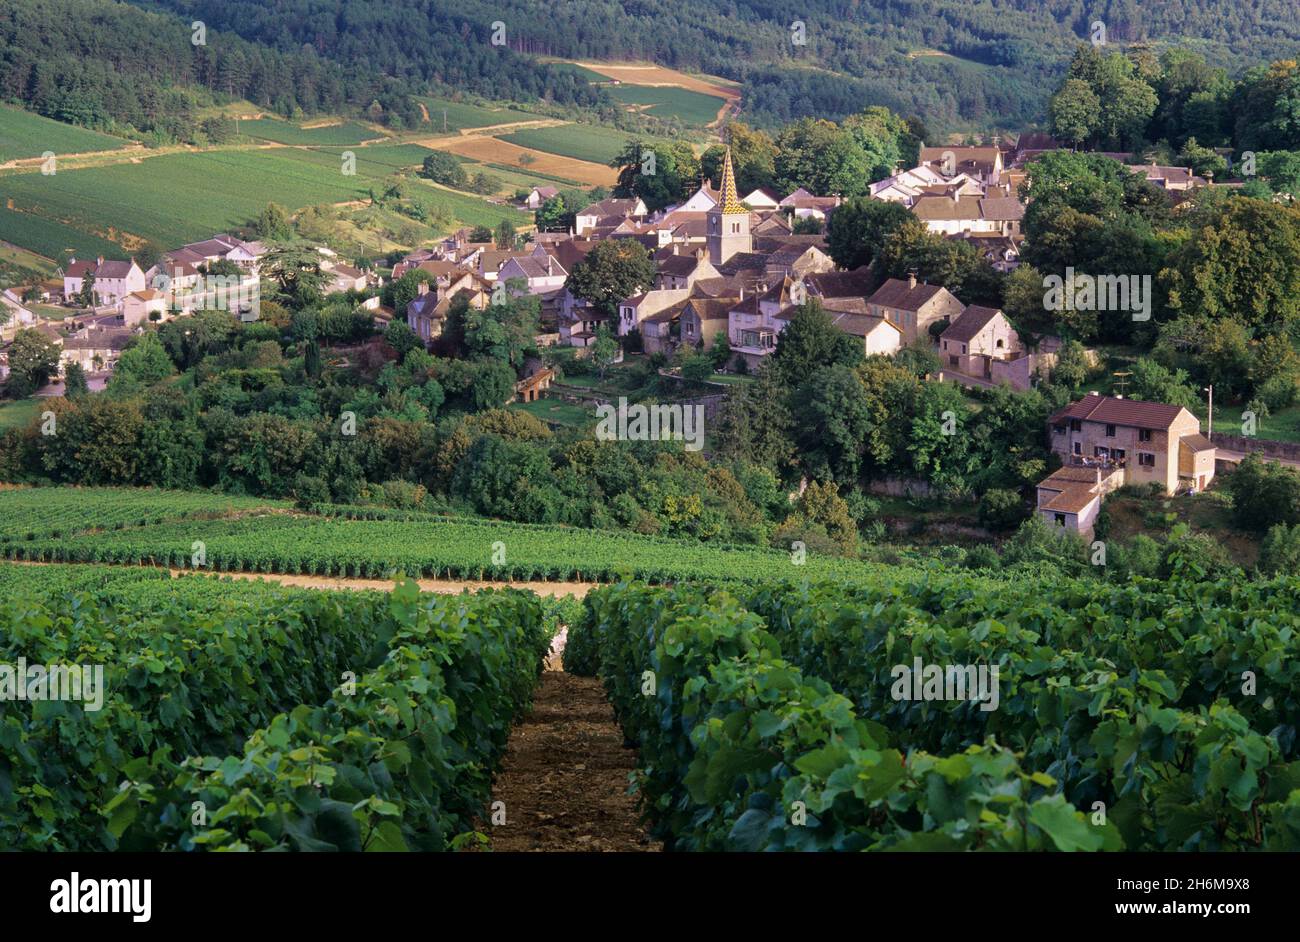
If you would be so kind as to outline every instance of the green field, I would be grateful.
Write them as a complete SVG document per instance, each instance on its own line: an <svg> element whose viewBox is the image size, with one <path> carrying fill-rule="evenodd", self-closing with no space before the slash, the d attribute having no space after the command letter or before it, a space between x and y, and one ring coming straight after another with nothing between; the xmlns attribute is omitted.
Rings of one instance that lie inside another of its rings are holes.
<svg viewBox="0 0 1300 942"><path fill-rule="evenodd" d="M0 403L0 434L10 429L27 427L42 409L42 402L38 399L26 399L16 401Z"/></svg>
<svg viewBox="0 0 1300 942"><path fill-rule="evenodd" d="M452 133L465 129L471 129L524 121L538 120L538 115L509 108L449 101L444 99L421 98L429 113L430 121L429 128L436 132L442 132L445 112L447 131Z"/></svg>
<svg viewBox="0 0 1300 942"><path fill-rule="evenodd" d="M125 258L127 254L118 244L73 227L36 215L12 211L0 204L0 232L5 240L43 256L56 259L69 252L79 257L92 258L102 254L107 258ZM6 182L12 182L25 177L7 177ZM57 175L60 180L66 178L72 171ZM52 180L56 178L37 175L37 179Z"/></svg>
<svg viewBox="0 0 1300 942"><path fill-rule="evenodd" d="M608 581L625 574L658 582L687 578L736 581L802 576L858 580L872 577L880 567L854 560L813 555L796 567L788 553L776 550L647 537L626 532L509 523L362 508L319 507L317 516L287 515L281 502L237 498L221 494L92 488L51 488L0 491L0 555L13 559L192 567L195 540L205 544L204 570L379 577L400 573L436 578L577 580ZM506 562L494 563L494 545L506 544ZM123 526L99 530L102 520Z"/></svg>
<svg viewBox="0 0 1300 942"><path fill-rule="evenodd" d="M611 81L610 77L594 71L576 63L568 62L554 62L550 64L556 69L573 73L593 84L609 84Z"/></svg>
<svg viewBox="0 0 1300 942"><path fill-rule="evenodd" d="M505 141L544 152L607 165L620 154L627 142L639 138L649 143L650 138L615 129L586 125L566 125L561 127L529 128L498 136Z"/></svg>
<svg viewBox="0 0 1300 942"><path fill-rule="evenodd" d="M662 119L676 118L684 124L695 126L706 126L715 120L724 102L722 98L678 87L659 87L628 85L611 86L606 89L613 98L627 105L650 106L638 110Z"/></svg>
<svg viewBox="0 0 1300 942"><path fill-rule="evenodd" d="M39 157L48 150L61 155L115 149L126 146L127 142L118 138L66 124L24 111L0 105L0 164L16 159Z"/></svg>
<svg viewBox="0 0 1300 942"><path fill-rule="evenodd" d="M355 122L345 122L341 124L312 128L303 128L285 121L265 118L239 122L238 128L241 134L257 139L293 145L348 145L383 137L381 133Z"/></svg>
<svg viewBox="0 0 1300 942"><path fill-rule="evenodd" d="M528 403L517 402L508 407L513 410L526 412L541 420L565 426L583 428L595 421L591 411L581 406L555 399L542 398Z"/></svg>
<svg viewBox="0 0 1300 942"><path fill-rule="evenodd" d="M47 279L53 275L55 266L50 260L27 250L0 242L0 289L27 285Z"/></svg>
<svg viewBox="0 0 1300 942"><path fill-rule="evenodd" d="M356 175L344 176L340 149L233 150L159 156L136 164L127 163L63 172L54 177L23 173L6 178L6 194L14 199L16 207L34 215L0 211L0 229L8 241L54 258L69 247L80 255L126 256L126 251L103 238L111 233L119 241L130 235L171 247L248 223L272 200L292 209L366 199L374 182L403 167L419 165L427 151L415 145L397 144L356 148ZM445 217L448 225L496 225L504 216L522 224L526 217L511 208L492 206L479 199L432 188L411 187L421 204Z"/></svg>

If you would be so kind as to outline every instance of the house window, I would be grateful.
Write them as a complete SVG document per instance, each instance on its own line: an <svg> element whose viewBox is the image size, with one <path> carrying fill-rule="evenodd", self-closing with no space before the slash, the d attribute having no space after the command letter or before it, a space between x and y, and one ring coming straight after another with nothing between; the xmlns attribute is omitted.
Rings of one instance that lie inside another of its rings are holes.
<svg viewBox="0 0 1300 942"><path fill-rule="evenodd" d="M1154 468L1155 464L1155 455L1152 453L1148 453L1138 452L1138 463L1140 467Z"/></svg>
<svg viewBox="0 0 1300 942"><path fill-rule="evenodd" d="M1108 448L1104 446L1094 446L1094 457L1106 459L1110 457L1110 453Z"/></svg>
<svg viewBox="0 0 1300 942"><path fill-rule="evenodd" d="M1066 516L1060 512L1055 515L1055 523L1059 526L1064 527L1066 524Z"/></svg>
<svg viewBox="0 0 1300 942"><path fill-rule="evenodd" d="M1063 425L1054 425L1053 430L1054 434L1064 434L1067 428Z"/></svg>
<svg viewBox="0 0 1300 942"><path fill-rule="evenodd" d="M943 344L943 348L946 352L948 348L948 342L944 340Z"/></svg>
<svg viewBox="0 0 1300 942"><path fill-rule="evenodd" d="M1081 455L1081 443L1077 441L1073 443L1073 455Z"/></svg>
<svg viewBox="0 0 1300 942"><path fill-rule="evenodd" d="M962 354L966 354L967 352L967 346L966 344L962 344Z"/></svg>
<svg viewBox="0 0 1300 942"><path fill-rule="evenodd" d="M950 366L954 367L958 366L959 361L957 356L950 356L949 359Z"/></svg>
<svg viewBox="0 0 1300 942"><path fill-rule="evenodd" d="M688 337L693 336L694 330L693 323L688 321L684 321L683 324L685 328L685 332Z"/></svg>
<svg viewBox="0 0 1300 942"><path fill-rule="evenodd" d="M1108 424L1105 428L1105 433L1106 437L1114 437L1116 433L1116 426L1112 424Z"/></svg>
<svg viewBox="0 0 1300 942"><path fill-rule="evenodd" d="M1111 456L1116 462L1122 462L1126 456L1126 450L1122 449L1112 449Z"/></svg>
<svg viewBox="0 0 1300 942"><path fill-rule="evenodd" d="M1001 350L1004 346L1004 340L999 338L996 342L996 348Z"/></svg>
<svg viewBox="0 0 1300 942"><path fill-rule="evenodd" d="M1077 432L1081 431L1081 420L1075 419L1071 419L1069 422L1069 428L1071 432Z"/></svg>
<svg viewBox="0 0 1300 942"><path fill-rule="evenodd" d="M1149 429L1139 429L1139 442L1150 442L1152 439L1152 431Z"/></svg>

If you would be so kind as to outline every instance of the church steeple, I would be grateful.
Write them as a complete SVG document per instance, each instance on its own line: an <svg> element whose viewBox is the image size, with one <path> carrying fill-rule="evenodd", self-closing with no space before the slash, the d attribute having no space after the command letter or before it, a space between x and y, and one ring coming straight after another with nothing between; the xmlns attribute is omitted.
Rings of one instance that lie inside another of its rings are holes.
<svg viewBox="0 0 1300 942"><path fill-rule="evenodd" d="M738 198L730 149L728 145L725 151L721 187L721 213L725 215L744 214L748 213Z"/></svg>
<svg viewBox="0 0 1300 942"><path fill-rule="evenodd" d="M752 240L749 229L750 217L749 211L741 203L737 194L734 171L729 146L725 149L720 192L720 202L707 213L707 243L711 263L715 265L721 264L737 253L748 253L752 251Z"/></svg>

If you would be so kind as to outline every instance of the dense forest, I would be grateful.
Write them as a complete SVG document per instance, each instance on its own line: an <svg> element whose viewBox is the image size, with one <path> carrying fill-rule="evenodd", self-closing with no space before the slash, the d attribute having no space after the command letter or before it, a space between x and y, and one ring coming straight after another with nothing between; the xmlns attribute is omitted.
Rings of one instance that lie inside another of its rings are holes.
<svg viewBox="0 0 1300 942"><path fill-rule="evenodd" d="M166 140L193 140L201 129L194 112L206 105L241 98L282 115L356 112L399 129L422 120L415 93L457 91L493 98L527 101L545 98L564 105L600 105L604 94L562 69L537 64L528 57L488 43L488 30L452 16L438 17L439 30L418 31L376 4L373 21L343 21L336 24L344 41L330 44L316 19L298 17L287 4L272 12L258 4L214 4L179 15L150 12L107 0L7 0L0 8L0 98L54 119L106 131L135 132ZM383 37L391 36L419 60L402 57ZM294 29L311 27L311 41L294 40ZM194 20L204 23L203 42L195 42ZM473 32L481 33L481 42L468 41ZM355 4L354 19L367 5Z"/></svg>
<svg viewBox="0 0 1300 942"><path fill-rule="evenodd" d="M502 68L501 50L487 42L492 23L502 23L506 48L533 55L610 60L644 60L744 81L748 121L769 128L808 116L839 119L874 103L921 117L937 131L1018 127L1042 117L1046 100L1077 40L1091 36L1091 23L1100 20L1112 45L1192 41L1211 63L1235 74L1258 61L1291 56L1300 32L1286 0L1230 5L1210 0L1125 0L1088 4L1073 0L812 0L795 4L769 0L737 0L724 4L701 4L686 0L574 0L543 5L527 0L402 0L379 4L356 0L289 0L269 6L257 0L134 0L139 5L171 10L288 53L310 48L321 57L412 81L431 81L489 97L589 102L581 84L550 66Z"/></svg>
<svg viewBox="0 0 1300 942"><path fill-rule="evenodd" d="M1148 44L1156 55L1169 43L1186 43L1232 78L1259 62L1292 55L1300 29L1283 0L1231 6L1207 0L1164 0L1139 6L1132 0L1086 5L1074 0L990 0L976 4L945 0L814 0L796 5L760 0L706 6L681 0L579 0L543 5L523 0L309 0L132 0L9 0L0 11L0 97L57 119L106 130L135 130L173 140L193 137L192 111L214 101L242 98L283 115L360 111L399 129L421 120L416 94L429 91L609 111L610 98L573 71L538 57L637 59L716 74L743 82L746 119L755 126L774 128L808 116L838 120L875 103L919 118L936 133L1019 128L1042 120L1075 46L1100 19L1114 48ZM206 25L206 44L191 43L191 22Z"/></svg>

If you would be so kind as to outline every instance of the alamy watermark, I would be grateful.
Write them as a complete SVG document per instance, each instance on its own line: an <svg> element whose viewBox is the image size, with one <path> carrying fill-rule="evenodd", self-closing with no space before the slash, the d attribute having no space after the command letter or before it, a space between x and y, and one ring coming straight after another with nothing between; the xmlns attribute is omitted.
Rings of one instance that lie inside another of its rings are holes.
<svg viewBox="0 0 1300 942"><path fill-rule="evenodd" d="M619 397L617 408L609 403L603 403L597 407L598 422L595 434L599 441L684 441L686 451L700 451L704 444L704 409L703 405L663 404L638 404L629 406L626 397Z"/></svg>
<svg viewBox="0 0 1300 942"><path fill-rule="evenodd" d="M944 700L953 701L966 700L978 702L980 711L988 712L996 710L1000 702L999 665L948 665L926 664L918 655L911 666L900 664L891 668L892 683L890 691L893 700L934 701Z"/></svg>
<svg viewBox="0 0 1300 942"><path fill-rule="evenodd" d="M81 701L88 712L96 712L102 708L104 700L104 666L100 664L93 665L33 664L29 665L24 657L19 657L16 664L0 664L0 701Z"/></svg>
<svg viewBox="0 0 1300 942"><path fill-rule="evenodd" d="M1044 309L1054 311L1070 310L1083 311L1130 311L1134 321L1147 321L1151 318L1152 298L1152 275L1093 275L1075 272L1074 267L1066 267L1064 277L1053 274L1044 277L1043 286L1046 290L1043 300Z"/></svg>
<svg viewBox="0 0 1300 942"><path fill-rule="evenodd" d="M166 307L171 310L222 310L236 314L244 321L256 321L260 313L260 281L243 273L222 275L218 274L198 275L182 283L175 281L166 273L158 273L152 280L153 289L167 295Z"/></svg>

